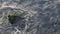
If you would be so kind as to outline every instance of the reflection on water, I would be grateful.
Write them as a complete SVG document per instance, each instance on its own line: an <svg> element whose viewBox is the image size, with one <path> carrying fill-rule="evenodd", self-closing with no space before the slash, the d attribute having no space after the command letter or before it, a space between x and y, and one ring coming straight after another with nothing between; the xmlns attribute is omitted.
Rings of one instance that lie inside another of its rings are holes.
<svg viewBox="0 0 60 34"><path fill-rule="evenodd" d="M2 8L0 8L0 34L59 34L60 33L59 31L60 31L60 2L56 0L8 0L8 1L7 0L2 0L3 1L2 3L0 2L0 3L2 6L5 6L5 3L6 5L9 5L5 7ZM7 17L9 14L22 14L22 17L26 18L22 20L22 19L17 18L15 21L16 23L15 24L10 24L8 20L8 17ZM11 5L12 5L12 8ZM14 8L13 8L14 5ZM1 1L1 0L0 0ZM7 4L6 3L7 3ZM10 5L10 6L9 6Z"/></svg>

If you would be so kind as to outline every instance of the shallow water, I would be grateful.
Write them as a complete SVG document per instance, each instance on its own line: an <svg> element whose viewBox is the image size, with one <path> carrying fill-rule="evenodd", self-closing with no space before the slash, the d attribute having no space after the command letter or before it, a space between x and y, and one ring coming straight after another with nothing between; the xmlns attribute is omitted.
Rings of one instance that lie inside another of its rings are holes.
<svg viewBox="0 0 60 34"><path fill-rule="evenodd" d="M59 33L60 29L60 0L0 0L0 34L60 34L60 31ZM26 18L22 20L18 19L17 19L15 24L13 24L13 25L9 23L8 16L10 14L22 14L21 18L22 17ZM23 27L24 26L24 28L20 28Z"/></svg>

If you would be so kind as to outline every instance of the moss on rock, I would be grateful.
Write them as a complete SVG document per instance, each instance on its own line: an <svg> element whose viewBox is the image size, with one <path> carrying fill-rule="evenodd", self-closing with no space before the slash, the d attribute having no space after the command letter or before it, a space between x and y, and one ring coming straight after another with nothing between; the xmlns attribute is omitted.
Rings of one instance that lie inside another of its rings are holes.
<svg viewBox="0 0 60 34"><path fill-rule="evenodd" d="M14 24L16 19L19 17L19 19L25 19L19 16L21 15L15 14L10 14L12 15L8 15L8 19L11 24Z"/></svg>

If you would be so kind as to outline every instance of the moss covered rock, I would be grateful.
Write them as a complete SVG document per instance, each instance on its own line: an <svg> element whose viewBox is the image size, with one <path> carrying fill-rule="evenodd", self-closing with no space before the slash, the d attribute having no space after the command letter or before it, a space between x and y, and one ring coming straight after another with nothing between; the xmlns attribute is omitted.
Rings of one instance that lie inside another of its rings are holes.
<svg viewBox="0 0 60 34"><path fill-rule="evenodd" d="M25 19L20 16L21 15L15 14L10 14L12 15L8 15L8 19L11 24L14 24L16 19L18 18L21 19Z"/></svg>

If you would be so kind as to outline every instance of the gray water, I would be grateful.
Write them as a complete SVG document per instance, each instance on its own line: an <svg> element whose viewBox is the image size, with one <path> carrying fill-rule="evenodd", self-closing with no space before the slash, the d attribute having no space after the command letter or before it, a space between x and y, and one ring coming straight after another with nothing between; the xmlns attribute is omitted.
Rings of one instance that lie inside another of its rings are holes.
<svg viewBox="0 0 60 34"><path fill-rule="evenodd" d="M60 0L0 0L0 34L60 34ZM14 24L10 24L8 18L9 13L10 14L22 14L21 18L22 17L26 18L22 20L22 19L17 18L15 22L17 23ZM22 27L23 27L23 28L22 29Z"/></svg>

